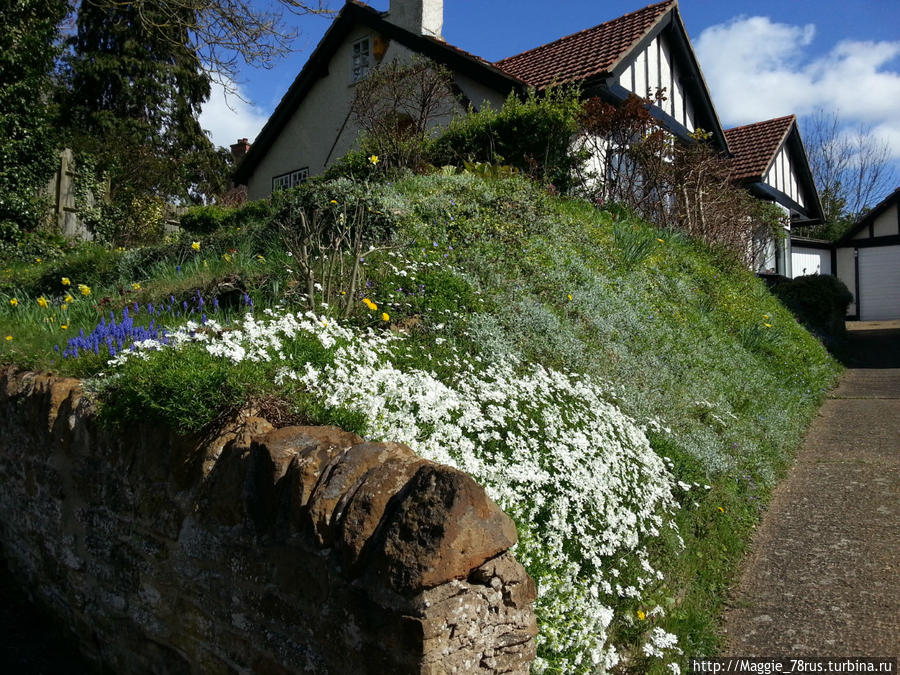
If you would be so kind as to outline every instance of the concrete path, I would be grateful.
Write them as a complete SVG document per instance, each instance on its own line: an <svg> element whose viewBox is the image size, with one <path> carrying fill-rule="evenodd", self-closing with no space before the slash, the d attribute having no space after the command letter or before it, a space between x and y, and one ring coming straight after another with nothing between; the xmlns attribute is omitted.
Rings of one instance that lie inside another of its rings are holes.
<svg viewBox="0 0 900 675"><path fill-rule="evenodd" d="M897 656L900 651L900 325L856 325L849 326L852 349L849 366L841 383L819 411L790 474L775 491L770 508L755 535L742 577L725 618L726 643L725 655L778 657L807 656Z"/></svg>

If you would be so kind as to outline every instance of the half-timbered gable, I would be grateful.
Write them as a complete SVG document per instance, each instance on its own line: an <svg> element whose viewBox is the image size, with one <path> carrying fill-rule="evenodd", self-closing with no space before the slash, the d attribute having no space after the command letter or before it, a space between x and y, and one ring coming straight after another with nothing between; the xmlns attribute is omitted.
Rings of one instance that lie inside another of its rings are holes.
<svg viewBox="0 0 900 675"><path fill-rule="evenodd" d="M823 222L823 213L794 115L774 119L725 130L731 157L732 179L748 188L755 196L778 204L789 217L784 241L770 241L768 250L757 265L759 272L773 272L792 277L792 259L790 233L791 225L813 224Z"/></svg>
<svg viewBox="0 0 900 675"><path fill-rule="evenodd" d="M652 99L661 91L665 97L650 110L673 134L685 140L699 127L712 134L715 143L721 151L727 148L723 131L683 24L676 0L667 0L495 63L498 68L538 89L554 85L578 83L587 96L599 96L611 102L621 102L631 94Z"/></svg>

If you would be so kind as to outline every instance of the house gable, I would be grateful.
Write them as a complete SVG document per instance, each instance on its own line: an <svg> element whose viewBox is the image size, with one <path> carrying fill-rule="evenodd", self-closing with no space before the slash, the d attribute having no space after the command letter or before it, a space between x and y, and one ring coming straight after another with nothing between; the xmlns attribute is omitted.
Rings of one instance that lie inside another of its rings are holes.
<svg viewBox="0 0 900 675"><path fill-rule="evenodd" d="M900 244L900 186L875 207L859 218L852 228L837 241L837 246L850 246L886 244Z"/></svg>
<svg viewBox="0 0 900 675"><path fill-rule="evenodd" d="M349 122L349 101L353 98L349 73L352 44L363 36L381 40L390 49L398 50L397 45L411 53L417 53L445 66L453 72L462 102L478 105L486 99L495 103L502 102L511 90L525 90L526 84L502 71L489 62L434 37L415 34L385 19L385 14L355 0L348 0L255 140L250 150L235 172L235 183L249 185L252 199L263 195L262 182L268 180L273 171L279 174L294 170L287 158L276 156L296 151L296 147L280 148L279 139L293 127L298 137L321 147L323 138L330 138L334 142L324 156L311 159L299 158L294 162L310 168L312 174L318 173L329 161L349 150L341 141ZM327 99L330 110L300 114L314 90L317 97ZM339 110L339 119L335 119L334 110ZM309 147L308 143L301 142L300 147ZM347 73L339 70L346 65Z"/></svg>
<svg viewBox="0 0 900 675"><path fill-rule="evenodd" d="M732 156L731 160L732 180L746 185L756 196L774 201L789 211L794 222L805 224L821 223L824 217L794 114L787 116L726 130L725 133Z"/></svg>
<svg viewBox="0 0 900 675"><path fill-rule="evenodd" d="M685 141L697 127L712 132L715 145L723 151L728 147L707 87L678 10L677 0L667 0L495 63L498 67L540 89L553 85L577 83L583 86L586 95L603 97L611 102L621 102L631 94L652 98L658 90L664 90L665 99L649 110L671 132Z"/></svg>

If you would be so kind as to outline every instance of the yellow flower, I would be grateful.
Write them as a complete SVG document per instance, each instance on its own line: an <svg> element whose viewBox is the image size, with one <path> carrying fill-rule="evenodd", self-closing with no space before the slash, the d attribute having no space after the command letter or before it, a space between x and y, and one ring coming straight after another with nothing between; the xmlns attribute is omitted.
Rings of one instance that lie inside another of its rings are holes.
<svg viewBox="0 0 900 675"><path fill-rule="evenodd" d="M771 318L770 317L768 314L762 314L763 318L767 320Z"/></svg>
<svg viewBox="0 0 900 675"><path fill-rule="evenodd" d="M572 294L568 294L567 297L570 302L571 300L572 302L573 298Z"/></svg>
<svg viewBox="0 0 900 675"><path fill-rule="evenodd" d="M261 261L265 261L265 257L261 254L258 254L257 257L258 260Z"/></svg>
<svg viewBox="0 0 900 675"><path fill-rule="evenodd" d="M206 260L203 261L203 266L204 268L208 268L208 264Z"/></svg>
<svg viewBox="0 0 900 675"><path fill-rule="evenodd" d="M338 204L338 201L333 199L329 201L331 202L329 203L334 204Z"/></svg>
<svg viewBox="0 0 900 675"><path fill-rule="evenodd" d="M13 298L9 300L9 304L14 307L18 305L18 300L15 298Z"/></svg>
<svg viewBox="0 0 900 675"><path fill-rule="evenodd" d="M227 262L232 262L232 257L230 254L226 253L221 257Z"/></svg>
<svg viewBox="0 0 900 675"><path fill-rule="evenodd" d="M68 306L66 303L63 303L60 307L63 311L67 310Z"/></svg>
<svg viewBox="0 0 900 675"><path fill-rule="evenodd" d="M771 329L772 325L768 323L764 323L764 326Z"/></svg>
<svg viewBox="0 0 900 675"><path fill-rule="evenodd" d="M663 242L664 244L664 240L661 238L657 238L657 241L662 244Z"/></svg>
<svg viewBox="0 0 900 675"><path fill-rule="evenodd" d="M369 160L371 164L376 165L378 164L380 160L378 156L373 154L373 155L369 157Z"/></svg>
<svg viewBox="0 0 900 675"><path fill-rule="evenodd" d="M5 341L9 341L13 340L13 336L9 335L7 335L5 339L7 340Z"/></svg>
<svg viewBox="0 0 900 675"><path fill-rule="evenodd" d="M363 302L371 311L377 310L378 307L377 304L372 301L368 298L364 298Z"/></svg>
<svg viewBox="0 0 900 675"><path fill-rule="evenodd" d="M199 241L196 241L192 242L191 247L194 251L199 251L200 249L200 243Z"/></svg>
<svg viewBox="0 0 900 675"><path fill-rule="evenodd" d="M74 301L74 299L68 292L64 299L64 302L69 303Z"/></svg>
<svg viewBox="0 0 900 675"><path fill-rule="evenodd" d="M133 291L134 290L140 290L141 288L141 284L136 282L132 284Z"/></svg>
<svg viewBox="0 0 900 675"><path fill-rule="evenodd" d="M725 511L724 510L721 506L717 507L717 508L720 512L724 514Z"/></svg>
<svg viewBox="0 0 900 675"><path fill-rule="evenodd" d="M43 308L48 308L49 304L47 300L44 296L40 296L37 300L38 305Z"/></svg>
<svg viewBox="0 0 900 675"><path fill-rule="evenodd" d="M36 263L40 264L41 262L42 264L42 258L38 257L39 258L35 258Z"/></svg>
<svg viewBox="0 0 900 675"><path fill-rule="evenodd" d="M390 318L389 314L385 312L386 313L382 313L382 320L386 322L390 320Z"/></svg>
<svg viewBox="0 0 900 675"><path fill-rule="evenodd" d="M71 282L69 278L67 277L62 277L61 282L63 286L70 286Z"/></svg>
<svg viewBox="0 0 900 675"><path fill-rule="evenodd" d="M636 614L637 614L637 618L642 621L646 619L646 615L642 610L638 610Z"/></svg>
<svg viewBox="0 0 900 675"><path fill-rule="evenodd" d="M91 288L88 286L84 284L80 284L79 283L78 288L80 292L83 296L87 296L91 294Z"/></svg>
<svg viewBox="0 0 900 675"><path fill-rule="evenodd" d="M68 324L61 324L60 328L63 330L67 330L68 328Z"/></svg>

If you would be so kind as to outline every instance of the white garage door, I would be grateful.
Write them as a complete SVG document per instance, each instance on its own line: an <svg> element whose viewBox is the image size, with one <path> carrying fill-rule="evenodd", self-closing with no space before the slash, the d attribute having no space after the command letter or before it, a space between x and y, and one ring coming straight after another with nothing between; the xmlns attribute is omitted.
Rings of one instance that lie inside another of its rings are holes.
<svg viewBox="0 0 900 675"><path fill-rule="evenodd" d="M860 321L900 319L900 246L874 247L860 248L858 256L859 274Z"/></svg>

